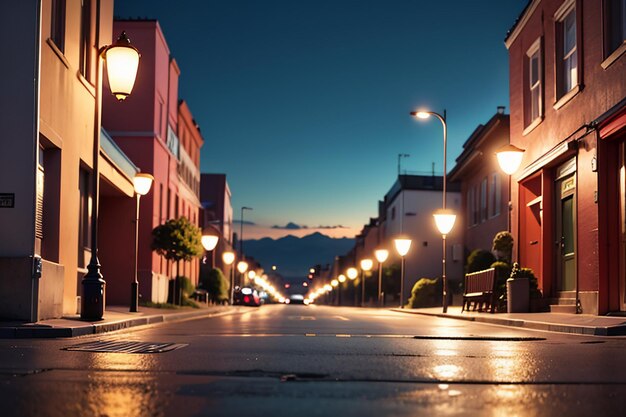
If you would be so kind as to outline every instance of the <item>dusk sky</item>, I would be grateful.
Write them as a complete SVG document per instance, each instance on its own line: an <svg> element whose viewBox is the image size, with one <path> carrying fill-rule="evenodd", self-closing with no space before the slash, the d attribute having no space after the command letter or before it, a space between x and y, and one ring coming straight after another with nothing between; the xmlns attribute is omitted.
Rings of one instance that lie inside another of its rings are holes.
<svg viewBox="0 0 626 417"><path fill-rule="evenodd" d="M242 205L254 207L245 217L259 226L246 230L246 238L277 234L278 230L264 227L292 223L310 227L343 225L347 227L323 230L335 236L353 236L372 217L377 217L377 201L382 199L397 177L397 154L406 152L412 156L403 160L403 169L413 173L430 173L434 161L437 174L442 172L442 128L438 120L420 121L410 118L409 111L421 108L448 112L448 169L452 168L463 144L478 124L486 122L501 104L508 107L508 55L502 40L525 5L527 0L461 0L441 2L414 0L184 0L179 2L151 0L119 0L115 2L115 15L124 18L149 18L159 20L173 56L181 67L180 97L188 102L205 140L201 161L201 172L226 173L232 191L235 219Z"/></svg>

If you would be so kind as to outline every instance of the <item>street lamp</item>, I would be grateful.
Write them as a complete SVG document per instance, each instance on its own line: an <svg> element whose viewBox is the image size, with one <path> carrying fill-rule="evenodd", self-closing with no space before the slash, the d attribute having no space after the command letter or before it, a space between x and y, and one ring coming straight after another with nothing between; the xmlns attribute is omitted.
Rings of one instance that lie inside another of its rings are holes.
<svg viewBox="0 0 626 417"><path fill-rule="evenodd" d="M352 280L356 279L356 278L358 275L358 271L355 267L351 267L347 269L346 274L349 279Z"/></svg>
<svg viewBox="0 0 626 417"><path fill-rule="evenodd" d="M241 209L240 237L239 238L240 248L239 252L240 258L244 259L243 258L243 236L244 216L244 210L253 210L253 208L243 206Z"/></svg>
<svg viewBox="0 0 626 417"><path fill-rule="evenodd" d="M222 259L225 264L229 266L230 284L230 301L231 306L233 304L234 290L234 269L232 265L235 259L235 253L230 251L222 253Z"/></svg>
<svg viewBox="0 0 626 417"><path fill-rule="evenodd" d="M145 173L137 173L133 179L134 190L136 195L136 205L135 228L135 247L134 270L134 279L131 283L131 291L130 312L138 312L138 300L139 296L138 287L139 286L138 279L138 246L140 202L140 197L147 194L150 190L154 178L152 175Z"/></svg>
<svg viewBox="0 0 626 417"><path fill-rule="evenodd" d="M401 264L400 297L400 308L404 308L403 297L404 286L405 264L405 257L409 251L412 243L411 239L405 238L395 238L394 241L394 245L397 252L401 257Z"/></svg>
<svg viewBox="0 0 626 417"><path fill-rule="evenodd" d="M363 259L360 261L361 271L361 304L362 308L364 306L365 288L365 272L372 270L373 262L371 259Z"/></svg>
<svg viewBox="0 0 626 417"><path fill-rule="evenodd" d="M249 280L254 280L256 276L256 272L255 270L251 270L247 272L247 276Z"/></svg>
<svg viewBox="0 0 626 417"><path fill-rule="evenodd" d="M425 111L411 112L410 114L420 119L427 119L431 116L435 116L442 123L443 129L443 198L442 209L434 213L435 223L442 236L442 246L443 250L442 261L442 275L443 291L442 298L443 313L447 313L448 302L447 297L446 259L446 235L452 230L457 216L451 211L446 209L446 201L447 195L446 191L447 183L446 178L447 172L447 134L446 111L444 110L443 115L430 111Z"/></svg>
<svg viewBox="0 0 626 417"><path fill-rule="evenodd" d="M378 262L378 302L380 307L384 306L383 305L382 286L382 267L383 263L388 259L389 251L385 249L379 249L375 251L375 256Z"/></svg>
<svg viewBox="0 0 626 417"><path fill-rule="evenodd" d="M125 32L122 33L113 45L104 46L99 49L97 57L93 143L93 170L91 191L92 205L91 228L91 240L90 244L91 258L85 275L82 280L81 315L82 320L101 320L104 314L105 290L105 281L100 271L100 264L97 257L99 192L99 164L102 109L102 79L104 62L106 62L108 80L111 91L119 101L123 101L131 92L134 85L138 67L140 54L136 48L132 46ZM99 28L100 20L100 8L96 6L96 24ZM96 45L99 45L99 31L96 29Z"/></svg>
<svg viewBox="0 0 626 417"><path fill-rule="evenodd" d="M496 153L497 159L500 167L508 176L508 189L509 195L507 225L507 231L511 233L511 213L512 209L511 198L511 176L519 169L525 150L519 148L511 144L507 144L499 149Z"/></svg>
<svg viewBox="0 0 626 417"><path fill-rule="evenodd" d="M211 233L208 233L201 236L201 243L204 248L206 252L211 252L211 268L215 268L215 253L214 249L215 249L219 240L219 236Z"/></svg>
<svg viewBox="0 0 626 417"><path fill-rule="evenodd" d="M240 272L240 276L239 283L241 284L243 276L248 269L248 263L242 260L243 261L238 262L237 266L237 270Z"/></svg>

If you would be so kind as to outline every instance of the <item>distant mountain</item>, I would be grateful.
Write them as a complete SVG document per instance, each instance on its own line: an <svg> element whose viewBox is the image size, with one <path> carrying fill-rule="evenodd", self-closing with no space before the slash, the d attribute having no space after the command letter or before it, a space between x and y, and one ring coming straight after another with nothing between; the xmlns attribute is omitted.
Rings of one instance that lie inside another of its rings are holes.
<svg viewBox="0 0 626 417"><path fill-rule="evenodd" d="M277 265L279 274L288 279L303 278L307 276L309 268L317 264L324 265L333 263L335 256L347 253L353 246L355 241L351 238L332 238L317 232L300 238L290 235L278 239L264 238L257 240L244 240L244 252L259 261L265 269L269 269L273 265Z"/></svg>

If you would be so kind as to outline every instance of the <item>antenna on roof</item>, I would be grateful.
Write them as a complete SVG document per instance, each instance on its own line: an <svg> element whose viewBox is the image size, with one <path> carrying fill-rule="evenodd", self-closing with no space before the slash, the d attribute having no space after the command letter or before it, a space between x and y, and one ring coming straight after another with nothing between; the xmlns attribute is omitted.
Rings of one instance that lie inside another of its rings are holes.
<svg viewBox="0 0 626 417"><path fill-rule="evenodd" d="M432 162L432 175L434 178L435 174L435 162Z"/></svg>

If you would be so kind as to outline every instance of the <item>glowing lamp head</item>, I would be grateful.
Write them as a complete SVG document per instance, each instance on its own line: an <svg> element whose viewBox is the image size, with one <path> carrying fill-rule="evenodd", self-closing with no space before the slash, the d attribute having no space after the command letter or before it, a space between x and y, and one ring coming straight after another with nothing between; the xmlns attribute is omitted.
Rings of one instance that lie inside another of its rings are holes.
<svg viewBox="0 0 626 417"><path fill-rule="evenodd" d="M507 144L498 150L496 154L500 168L507 174L510 175L514 174L520 167L523 156L524 150L510 144Z"/></svg>
<svg viewBox="0 0 626 417"><path fill-rule="evenodd" d="M375 256L377 260L379 263L383 263L387 260L389 255L389 251L385 249L379 249L375 251Z"/></svg>
<svg viewBox="0 0 626 417"><path fill-rule="evenodd" d="M431 112L427 111L416 111L410 113L411 115L416 117L420 119L428 119L430 116L431 118Z"/></svg>
<svg viewBox="0 0 626 417"><path fill-rule="evenodd" d="M333 287L337 287L339 284L338 280L334 279L331 282L331 286Z"/></svg>
<svg viewBox="0 0 626 417"><path fill-rule="evenodd" d="M240 261L237 265L237 270L242 274L246 272L248 268L248 263L244 261Z"/></svg>
<svg viewBox="0 0 626 417"><path fill-rule="evenodd" d="M137 195L144 196L150 191L154 178L151 174L145 173L137 173L133 179L134 190Z"/></svg>
<svg viewBox="0 0 626 417"><path fill-rule="evenodd" d="M356 268L352 267L346 271L346 274L350 280L355 280L358 275L358 271Z"/></svg>
<svg viewBox="0 0 626 417"><path fill-rule="evenodd" d="M361 269L364 271L369 271L372 269L373 265L373 261L370 259L364 259L360 261L360 263Z"/></svg>
<svg viewBox="0 0 626 417"><path fill-rule="evenodd" d="M249 279L253 280L256 276L256 272L253 270L249 270L247 274L248 278Z"/></svg>
<svg viewBox="0 0 626 417"><path fill-rule="evenodd" d="M137 49L131 45L130 41L125 32L122 32L116 42L105 50L104 55L104 59L106 63L107 73L110 88L112 93L118 100L123 101L132 91L135 81L137 73L140 55Z"/></svg>
<svg viewBox="0 0 626 417"><path fill-rule="evenodd" d="M203 235L201 238L201 242L203 246L206 251L210 251L214 250L219 240L219 237L215 235Z"/></svg>
<svg viewBox="0 0 626 417"><path fill-rule="evenodd" d="M338 277L338 281L341 283L345 282L346 280L346 276L342 274L341 273Z"/></svg>
<svg viewBox="0 0 626 417"><path fill-rule="evenodd" d="M231 265L234 261L235 260L235 256L234 252L226 251L228 252L224 252L222 255L223 262L227 265Z"/></svg>
<svg viewBox="0 0 626 417"><path fill-rule="evenodd" d="M443 235L447 235L452 229L454 225L456 219L456 215L450 210L446 209L446 210L441 209L436 212L433 215L436 225L439 231Z"/></svg>
<svg viewBox="0 0 626 417"><path fill-rule="evenodd" d="M332 291L332 286L328 284L327 284L323 287L325 291L325 292L329 292Z"/></svg>
<svg viewBox="0 0 626 417"><path fill-rule="evenodd" d="M412 243L411 239L405 238L395 238L394 241L395 248L398 254L402 257L406 256L410 249Z"/></svg>

